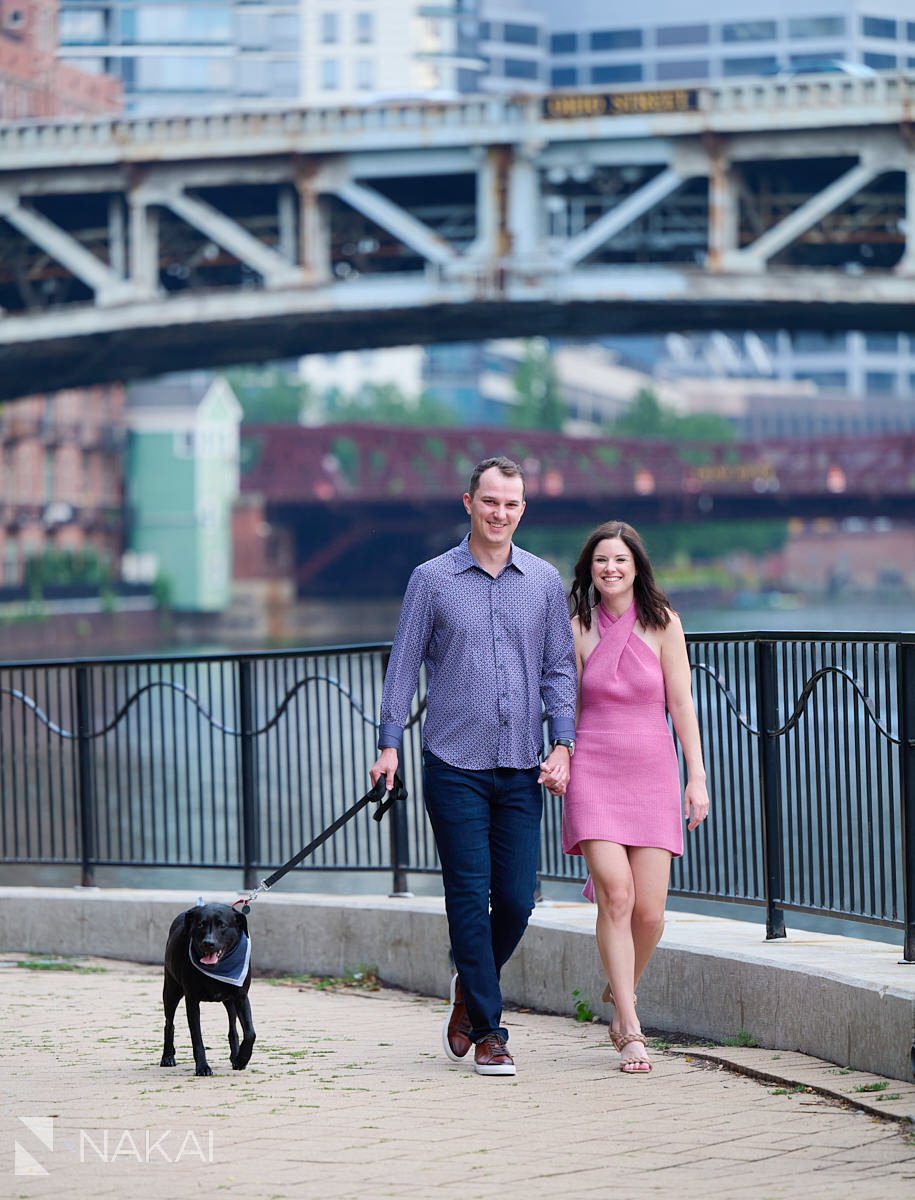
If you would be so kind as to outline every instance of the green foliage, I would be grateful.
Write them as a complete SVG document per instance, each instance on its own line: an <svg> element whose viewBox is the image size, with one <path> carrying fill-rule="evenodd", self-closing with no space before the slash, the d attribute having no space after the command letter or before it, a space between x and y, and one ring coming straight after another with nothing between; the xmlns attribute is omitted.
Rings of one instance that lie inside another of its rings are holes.
<svg viewBox="0 0 915 1200"><path fill-rule="evenodd" d="M758 555L779 551L785 544L788 534L787 520L770 520L706 521L677 524L639 524L639 532L645 543L654 566L661 569L680 560L706 562L737 551Z"/></svg>
<svg viewBox="0 0 915 1200"><path fill-rule="evenodd" d="M589 1023L595 1021L595 1015L586 1001L582 999L580 989L574 989L572 992L572 997L575 1009L575 1020L582 1023Z"/></svg>
<svg viewBox="0 0 915 1200"><path fill-rule="evenodd" d="M108 561L90 548L80 551L48 547L40 554L29 557L26 561L24 571L24 581L31 597L35 599L42 597L47 586L83 586L104 589L112 582L113 574Z"/></svg>
<svg viewBox="0 0 915 1200"><path fill-rule="evenodd" d="M160 611L167 611L171 609L173 604L174 585L170 576L159 569L152 583L152 593L156 609Z"/></svg>
<svg viewBox="0 0 915 1200"><path fill-rule="evenodd" d="M882 1080L866 1084L859 1085L853 1088L853 1092L860 1093L876 1093L886 1091L890 1085L888 1081Z"/></svg>
<svg viewBox="0 0 915 1200"><path fill-rule="evenodd" d="M734 429L726 419L712 413L679 414L672 408L662 404L655 393L649 389L641 389L626 408L612 424L611 431L614 436L630 438L654 438L681 441L732 441L735 435Z"/></svg>
<svg viewBox="0 0 915 1200"><path fill-rule="evenodd" d="M757 1047L758 1043L747 1030L741 1029L735 1036L722 1038L722 1045L733 1047Z"/></svg>
<svg viewBox="0 0 915 1200"><path fill-rule="evenodd" d="M227 377L242 409L244 423L297 423L301 415L313 400L309 386L292 373L279 370L258 371L247 368L227 373Z"/></svg>
<svg viewBox="0 0 915 1200"><path fill-rule="evenodd" d="M326 419L331 422L358 422L379 423L387 425L448 427L458 424L458 414L427 390L414 399L407 396L395 383L366 385L357 395L347 396L335 391L325 397Z"/></svg>
<svg viewBox="0 0 915 1200"><path fill-rule="evenodd" d="M525 342L523 357L515 373L513 381L518 402L511 410L511 424L521 428L561 431L566 415L566 407L561 395L548 344L540 339L532 339Z"/></svg>

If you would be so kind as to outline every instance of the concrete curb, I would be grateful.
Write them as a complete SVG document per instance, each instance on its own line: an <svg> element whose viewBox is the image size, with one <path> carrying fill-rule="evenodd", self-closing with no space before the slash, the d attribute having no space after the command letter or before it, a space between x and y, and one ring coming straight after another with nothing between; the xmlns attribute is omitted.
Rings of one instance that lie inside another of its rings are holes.
<svg viewBox="0 0 915 1200"><path fill-rule="evenodd" d="M666 1051L686 1058L717 1064L728 1070L764 1083L801 1087L806 1091L847 1104L872 1116L909 1126L915 1123L915 1084L895 1081L890 1084L879 1076L838 1067L833 1063L796 1053L783 1054L760 1048L731 1048L696 1046L675 1046ZM871 1093L860 1090L866 1088L874 1089ZM874 1100L865 1098L872 1093Z"/></svg>
<svg viewBox="0 0 915 1200"><path fill-rule="evenodd" d="M646 1027L673 1030L716 1041L746 1030L759 1046L801 1053L870 1074L912 1082L915 1035L915 973L899 966L897 946L824 934L766 943L754 924L678 913L669 915L664 938L639 987L641 1017ZM450 978L447 927L440 898L300 895L260 897L249 916L257 971L338 975L360 964L373 964L385 981L422 994L446 997ZM161 962L167 930L175 914L196 901L194 893L128 890L0 888L0 951L110 957L148 963ZM573 991L597 1014L607 1014L600 1001L603 979L593 939L595 911L590 905L539 905L523 942L502 976L506 1002L548 1013L574 1014ZM236 896L224 893L206 898L231 902Z"/></svg>

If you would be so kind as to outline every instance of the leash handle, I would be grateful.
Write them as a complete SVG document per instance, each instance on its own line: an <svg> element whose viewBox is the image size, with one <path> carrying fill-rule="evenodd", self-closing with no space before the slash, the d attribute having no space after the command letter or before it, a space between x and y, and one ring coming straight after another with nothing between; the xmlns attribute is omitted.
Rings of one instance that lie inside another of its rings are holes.
<svg viewBox="0 0 915 1200"><path fill-rule="evenodd" d="M248 915L251 905L258 895L269 890L285 875L332 836L369 803L375 803L379 806L373 817L379 822L396 800L406 800L408 795L400 775L395 773L393 787L387 792L384 775L379 778L371 789L335 821L281 867L265 879L250 894L241 897L233 903L232 907L242 906L241 912Z"/></svg>

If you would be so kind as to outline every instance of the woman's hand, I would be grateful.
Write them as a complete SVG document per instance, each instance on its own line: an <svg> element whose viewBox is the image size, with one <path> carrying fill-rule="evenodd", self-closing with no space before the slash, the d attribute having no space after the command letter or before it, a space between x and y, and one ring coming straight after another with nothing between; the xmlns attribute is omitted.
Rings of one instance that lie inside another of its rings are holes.
<svg viewBox="0 0 915 1200"><path fill-rule="evenodd" d="M710 804L705 781L688 781L684 795L684 815L688 822L688 829L691 833L708 815Z"/></svg>

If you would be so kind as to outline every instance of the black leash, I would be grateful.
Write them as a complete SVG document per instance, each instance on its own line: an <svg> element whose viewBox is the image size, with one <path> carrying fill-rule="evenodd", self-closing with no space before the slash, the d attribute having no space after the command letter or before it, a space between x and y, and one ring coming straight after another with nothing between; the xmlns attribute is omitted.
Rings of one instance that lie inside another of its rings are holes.
<svg viewBox="0 0 915 1200"><path fill-rule="evenodd" d="M232 908L242 904L242 912L246 914L250 911L250 906L257 896L273 887L279 880L311 854L371 802L379 805L372 818L379 822L396 800L406 801L408 794L399 775L395 773L393 786L389 792L386 788L384 775L380 777L374 786L343 814L282 866L262 881L253 891L233 902Z"/></svg>

